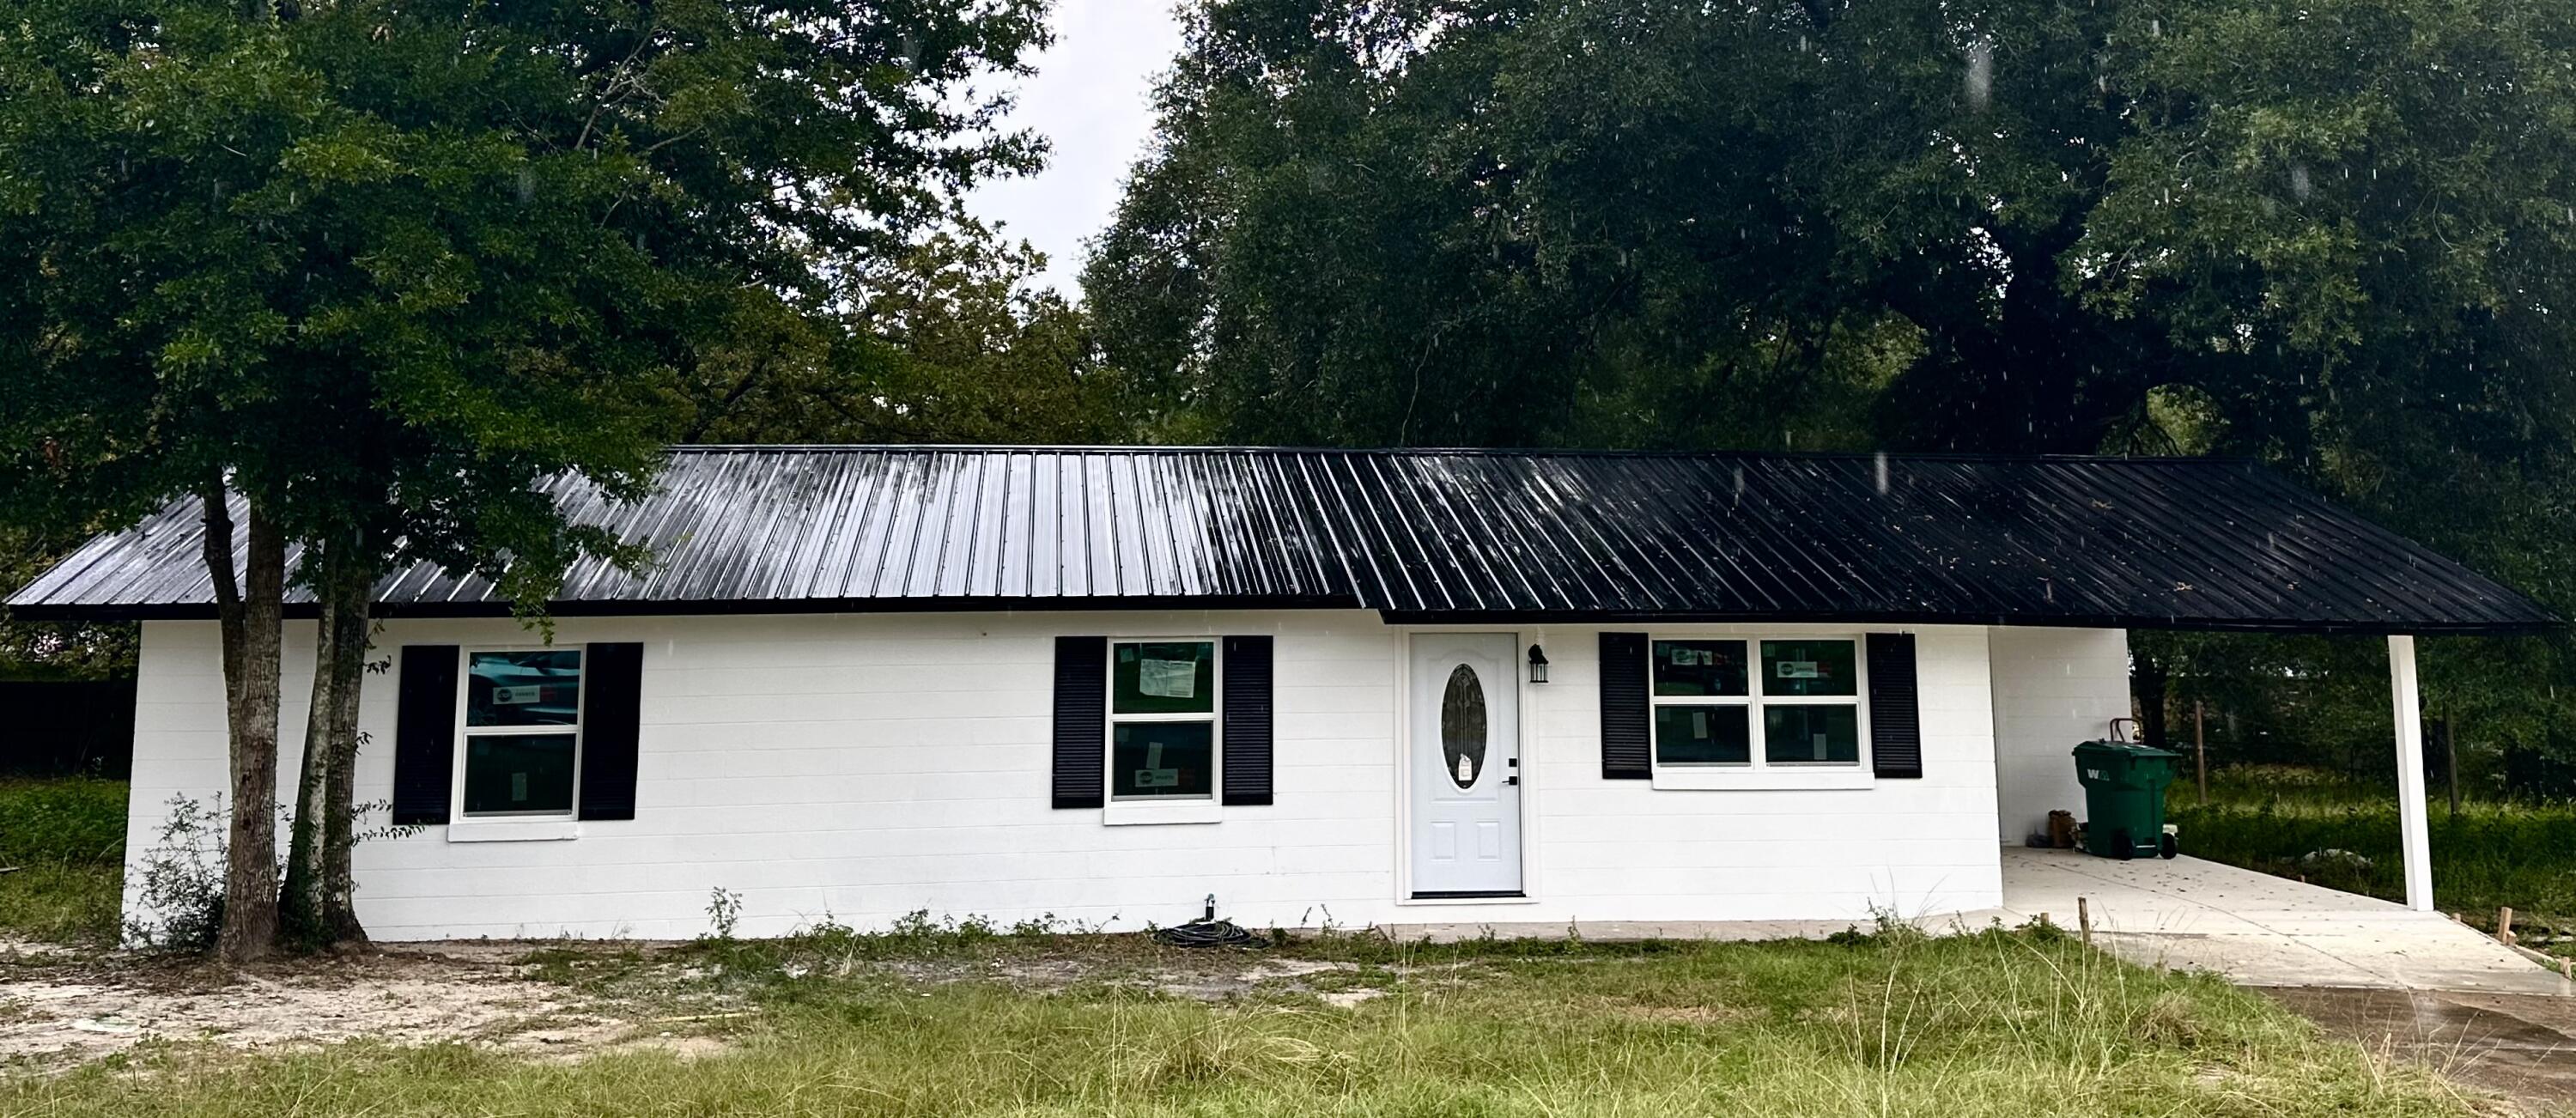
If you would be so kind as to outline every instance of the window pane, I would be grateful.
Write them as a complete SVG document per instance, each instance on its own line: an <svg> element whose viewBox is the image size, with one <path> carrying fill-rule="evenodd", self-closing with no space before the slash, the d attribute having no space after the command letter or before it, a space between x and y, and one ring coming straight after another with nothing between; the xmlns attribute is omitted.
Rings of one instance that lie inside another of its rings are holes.
<svg viewBox="0 0 2576 1118"><path fill-rule="evenodd" d="M1655 694L1665 696L1746 696L1746 642L1738 640L1677 640L1652 642Z"/></svg>
<svg viewBox="0 0 2576 1118"><path fill-rule="evenodd" d="M464 811L469 814L542 813L559 814L572 810L576 737L570 734L509 735L469 735L466 740Z"/></svg>
<svg viewBox="0 0 2576 1118"><path fill-rule="evenodd" d="M1768 763L1858 763L1857 729L1857 707L1850 705L1800 705L1773 705L1765 708L1765 758Z"/></svg>
<svg viewBox="0 0 2576 1118"><path fill-rule="evenodd" d="M1749 710L1742 706L1690 706L1669 705L1655 707L1657 760L1665 764L1749 764Z"/></svg>
<svg viewBox="0 0 2576 1118"><path fill-rule="evenodd" d="M1114 798L1208 798L1213 782L1213 724L1208 722L1120 723L1114 727L1111 763L1111 793Z"/></svg>
<svg viewBox="0 0 2576 1118"><path fill-rule="evenodd" d="M580 690L580 651L575 648L516 652L477 652L470 654L466 688L468 727L576 725Z"/></svg>
<svg viewBox="0 0 2576 1118"><path fill-rule="evenodd" d="M1765 640L1761 647L1764 694L1773 696L1856 695L1855 643L1849 640L1779 641Z"/></svg>
<svg viewBox="0 0 2576 1118"><path fill-rule="evenodd" d="M1117 643L1113 656L1113 708L1116 713L1209 713L1214 711L1214 642Z"/></svg>

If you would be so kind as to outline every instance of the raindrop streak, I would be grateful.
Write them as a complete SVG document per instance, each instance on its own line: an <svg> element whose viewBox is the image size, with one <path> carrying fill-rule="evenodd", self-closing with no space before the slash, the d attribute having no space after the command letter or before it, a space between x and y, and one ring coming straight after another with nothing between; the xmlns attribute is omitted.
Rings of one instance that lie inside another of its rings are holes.
<svg viewBox="0 0 2576 1118"><path fill-rule="evenodd" d="M1991 104L1993 75L1993 43L1990 37L1981 36L1967 47L1965 85L1970 108L1982 112Z"/></svg>

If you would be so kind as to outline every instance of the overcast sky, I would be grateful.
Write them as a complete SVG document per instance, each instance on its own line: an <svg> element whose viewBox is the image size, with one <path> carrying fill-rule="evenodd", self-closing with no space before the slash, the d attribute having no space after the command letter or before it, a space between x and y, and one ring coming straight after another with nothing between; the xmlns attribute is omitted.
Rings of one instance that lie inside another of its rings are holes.
<svg viewBox="0 0 2576 1118"><path fill-rule="evenodd" d="M1036 130L1052 142L1048 169L1036 176L991 183L969 195L969 210L988 221L1004 223L1006 237L1028 240L1049 255L1049 268L1039 281L1077 297L1083 240L1101 231L1113 214L1123 177L1151 133L1150 86L1180 46L1179 30L1168 0L1057 0L1052 16L1057 42L1036 60L1037 73L1022 83L1012 125Z"/></svg>

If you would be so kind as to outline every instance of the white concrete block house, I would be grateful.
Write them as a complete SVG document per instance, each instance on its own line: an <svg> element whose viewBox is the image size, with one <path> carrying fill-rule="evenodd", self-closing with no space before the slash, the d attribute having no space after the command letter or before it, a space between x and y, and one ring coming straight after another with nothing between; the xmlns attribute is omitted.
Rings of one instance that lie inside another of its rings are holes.
<svg viewBox="0 0 2576 1118"><path fill-rule="evenodd" d="M2551 620L2524 598L2242 462L2044 458L1206 449L680 447L658 496L623 508L561 485L574 512L657 548L651 571L577 570L555 603L552 641L516 623L482 580L417 568L382 583L378 648L393 670L367 679L359 793L419 830L357 850L360 916L380 939L701 934L711 889L738 891L745 934L777 934L821 918L878 926L910 911L1135 927L1193 919L1207 896L1244 925L1821 919L1982 909L2000 901L1999 851L2081 801L2068 751L2130 713L2125 628L2138 625L2404 633L2508 631ZM172 796L210 797L227 783L220 669L195 507L183 501L132 531L100 538L11 600L20 617L140 618L143 627L129 850L149 849ZM311 662L311 620L289 622L288 782Z"/></svg>

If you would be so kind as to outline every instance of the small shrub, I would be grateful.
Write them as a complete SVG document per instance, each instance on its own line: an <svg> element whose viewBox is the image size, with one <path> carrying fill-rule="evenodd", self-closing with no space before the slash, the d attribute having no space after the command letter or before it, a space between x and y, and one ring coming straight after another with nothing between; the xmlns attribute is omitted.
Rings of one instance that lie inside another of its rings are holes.
<svg viewBox="0 0 2576 1118"><path fill-rule="evenodd" d="M138 910L151 915L148 919L127 919L124 938L137 947L161 950L207 950L215 944L222 922L225 888L224 852L229 821L220 793L203 803L181 794L168 800L168 812L154 843L135 864Z"/></svg>
<svg viewBox="0 0 2576 1118"><path fill-rule="evenodd" d="M741 912L742 898L738 892L730 891L719 886L713 888L707 908L712 933L710 938L720 941L729 941L733 939Z"/></svg>

